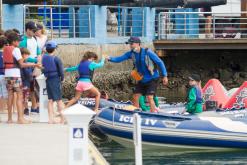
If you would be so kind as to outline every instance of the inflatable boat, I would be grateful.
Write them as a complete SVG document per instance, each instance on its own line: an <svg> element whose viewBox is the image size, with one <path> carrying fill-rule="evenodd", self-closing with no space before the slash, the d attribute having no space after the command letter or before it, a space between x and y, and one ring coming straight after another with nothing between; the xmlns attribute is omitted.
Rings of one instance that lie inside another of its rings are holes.
<svg viewBox="0 0 247 165"><path fill-rule="evenodd" d="M233 120L228 117L224 117L224 114L220 114L216 112L210 114L204 113L200 115L176 115L161 113L157 114L137 111L130 111L114 108L103 108L100 113L95 116L95 125L105 134L114 140L125 145L133 140L133 114L137 113L141 116L142 122L142 140L144 148L161 147L191 148L207 149L211 148L215 149L230 148L247 149L247 123L242 121Z"/></svg>

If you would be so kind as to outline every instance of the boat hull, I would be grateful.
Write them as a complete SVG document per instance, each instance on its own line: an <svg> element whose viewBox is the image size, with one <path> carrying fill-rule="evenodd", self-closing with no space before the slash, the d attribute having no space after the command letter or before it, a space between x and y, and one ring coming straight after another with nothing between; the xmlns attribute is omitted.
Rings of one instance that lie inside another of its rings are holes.
<svg viewBox="0 0 247 165"><path fill-rule="evenodd" d="M243 132L237 132L231 131L236 127L239 121L233 121L229 119L222 118L223 122L229 122L228 126L232 124L234 128L227 128L223 126L221 127L217 125L221 123L214 118L212 120L204 117L203 119L196 117L187 118L173 117L169 115L161 115L163 116L156 115L139 113L142 118L142 140L143 144L147 144L151 146L173 146L177 148L201 148L207 149L216 148L214 149L223 148L232 148L247 149L247 125L242 122L239 123L240 131L243 127ZM133 138L133 131L132 118L133 112L127 112L115 110L110 110L106 109L101 112L101 115L96 116L95 121L96 124L102 132L114 139L125 141L131 141ZM204 129L203 125L207 125Z"/></svg>

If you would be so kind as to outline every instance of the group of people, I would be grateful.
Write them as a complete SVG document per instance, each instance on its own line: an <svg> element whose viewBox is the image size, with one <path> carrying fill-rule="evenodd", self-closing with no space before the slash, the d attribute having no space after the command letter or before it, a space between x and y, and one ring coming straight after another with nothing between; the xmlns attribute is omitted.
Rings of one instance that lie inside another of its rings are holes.
<svg viewBox="0 0 247 165"><path fill-rule="evenodd" d="M41 63L40 65L41 57L42 53L44 53L43 49L47 39L47 36L45 35L43 26L40 24L36 24L33 22L28 22L25 27L26 27L24 36L21 36L19 31L15 29L11 29L6 31L1 31L0 38L0 93L1 111L5 108L7 102L8 116L8 123L13 123L12 112L14 107L16 107L18 116L17 122L21 124L31 123L24 118L24 112L29 114L28 106L28 102L30 98L32 101L31 112L38 112L38 100L34 90L36 85L35 81L35 77L38 76L37 71L41 69Z"/></svg>
<svg viewBox="0 0 247 165"><path fill-rule="evenodd" d="M95 69L103 67L105 60L110 62L119 63L126 60L132 60L134 65L131 75L137 82L135 88L133 96L133 105L138 108L139 106L139 99L141 95L146 97L150 107L150 112L154 112L158 109L154 97L161 76L163 85L167 85L168 81L166 68L163 62L152 50L141 47L141 40L137 37L130 37L126 44L129 45L130 50L121 56L115 57L103 55L100 61L97 62L99 57L96 53L89 51L85 52L79 64L73 67L64 69L62 61L56 51L58 44L54 41L47 41L47 37L43 34L43 26L32 22L26 23L25 27L26 33L22 37L17 30L8 30L0 36L0 97L1 105L3 105L3 100L7 98L8 119L8 123L13 123L12 114L13 104L17 105L18 116L17 123L24 124L31 122L24 118L24 114L28 114L29 110L28 103L29 99L32 102L31 111L38 112L38 98L35 93L35 86L37 86L35 78L40 75L42 70L46 78L46 84L48 96L48 112L50 124L56 123L53 107L53 102L57 102L59 115L61 119L60 122L64 123L64 118L62 114L62 110L76 103L81 96L82 92L87 91L91 95L95 97L95 106L94 111L98 111L101 94L97 88L92 84L93 73ZM75 96L64 106L62 99L62 92L61 86L64 79L64 72L73 72L78 71L79 76L75 91ZM191 113L196 113L201 111L201 94L199 86L200 78L196 75L190 76L190 85L193 87L189 93L187 111ZM17 98L15 104L14 99L15 94Z"/></svg>

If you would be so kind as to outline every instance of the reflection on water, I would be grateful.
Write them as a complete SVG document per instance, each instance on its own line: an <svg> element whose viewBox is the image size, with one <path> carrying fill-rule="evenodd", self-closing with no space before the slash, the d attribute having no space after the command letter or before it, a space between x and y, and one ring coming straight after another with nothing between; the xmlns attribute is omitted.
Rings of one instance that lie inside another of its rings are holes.
<svg viewBox="0 0 247 165"><path fill-rule="evenodd" d="M203 150L194 150L192 151L188 149L183 151L177 150L172 151L160 150L143 150L143 161L145 165L161 165L165 164L180 165L213 165L211 164L223 165L227 164L232 165L240 165L238 164L246 165L247 159L247 152L243 150L241 151L237 151ZM125 148L113 141L106 143L101 143L98 147L100 151L110 164L115 165L134 165L134 148Z"/></svg>

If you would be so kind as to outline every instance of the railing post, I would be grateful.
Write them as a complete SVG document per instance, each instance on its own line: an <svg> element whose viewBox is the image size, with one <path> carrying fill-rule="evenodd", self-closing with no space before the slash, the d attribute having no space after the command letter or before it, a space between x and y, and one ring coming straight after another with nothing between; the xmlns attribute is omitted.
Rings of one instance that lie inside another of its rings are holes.
<svg viewBox="0 0 247 165"><path fill-rule="evenodd" d="M73 13L73 19L72 17L73 21L73 37L76 38L76 16L75 9L74 6L72 11Z"/></svg>
<svg viewBox="0 0 247 165"><path fill-rule="evenodd" d="M53 10L52 12L53 8L51 6L50 9L50 23L51 35L51 39L53 39Z"/></svg>
<svg viewBox="0 0 247 165"><path fill-rule="evenodd" d="M24 7L23 14L23 34L25 34L25 30L26 18L26 6L24 4L23 9Z"/></svg>
<svg viewBox="0 0 247 165"><path fill-rule="evenodd" d="M61 7L62 3L61 0L58 1L59 7L59 37L61 37L61 36L62 26L61 28L62 24L62 11Z"/></svg>
<svg viewBox="0 0 247 165"><path fill-rule="evenodd" d="M161 29L162 31L161 26L161 13L159 13L158 18L158 39L160 40L161 39L160 34L161 36Z"/></svg>
<svg viewBox="0 0 247 165"><path fill-rule="evenodd" d="M145 20L145 8L143 6L142 11L142 37L144 37L144 31L145 25L145 21L147 18Z"/></svg>
<svg viewBox="0 0 247 165"><path fill-rule="evenodd" d="M141 165L143 164L142 157L142 142L141 125L141 118L139 114L137 113L136 112L133 116L134 120L133 125L134 125L133 130L134 128L133 133L133 137L135 148L135 165Z"/></svg>
<svg viewBox="0 0 247 165"><path fill-rule="evenodd" d="M216 27L215 22L216 24L215 19L215 15L213 15L213 37L215 40L216 36Z"/></svg>
<svg viewBox="0 0 247 165"><path fill-rule="evenodd" d="M3 22L3 5L2 0L0 0L0 29L3 29L3 24L2 26Z"/></svg>
<svg viewBox="0 0 247 165"><path fill-rule="evenodd" d="M91 38L92 34L91 35L92 31L91 28L92 30L91 25L92 27L91 22L91 7L89 7L88 13L89 27L89 38Z"/></svg>
<svg viewBox="0 0 247 165"><path fill-rule="evenodd" d="M88 144L89 146L88 139L88 126L92 116L96 114L95 112L80 104L76 104L66 109L63 113L68 123L69 127L69 154L68 152L69 160L68 165L89 165L89 157Z"/></svg>

